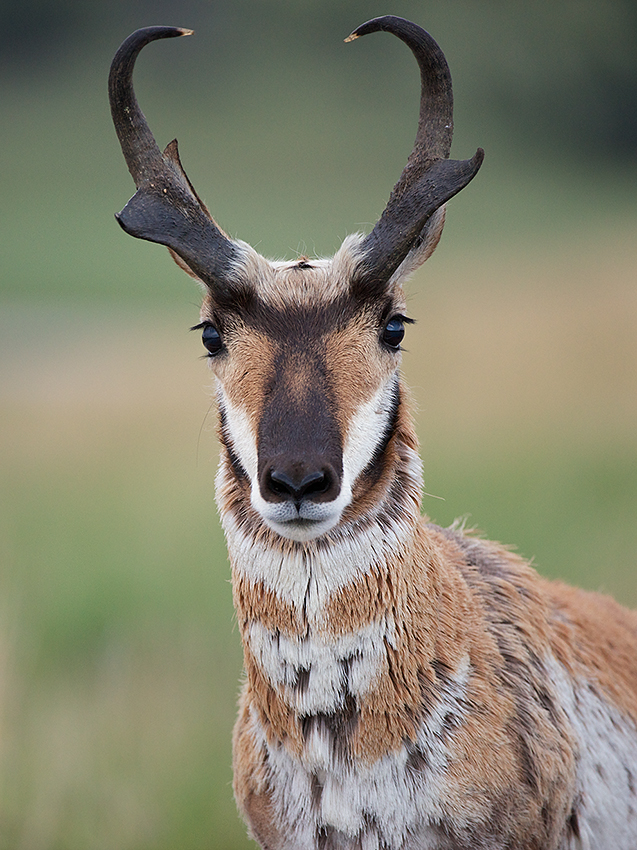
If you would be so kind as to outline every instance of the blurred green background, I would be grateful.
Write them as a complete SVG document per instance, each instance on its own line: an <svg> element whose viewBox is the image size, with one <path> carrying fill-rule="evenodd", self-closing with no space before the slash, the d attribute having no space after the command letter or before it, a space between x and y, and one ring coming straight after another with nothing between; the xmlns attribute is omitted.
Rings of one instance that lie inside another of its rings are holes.
<svg viewBox="0 0 637 850"><path fill-rule="evenodd" d="M408 155L416 129L419 82L413 58L399 41L381 33L345 46L342 39L358 24L378 14L402 14L429 28L448 56L457 93L454 157L469 157L480 144L488 154L477 180L452 202L439 251L410 284L410 312L419 322L409 330L404 372L414 391L426 478L425 511L442 524L464 515L489 536L517 546L545 574L611 593L636 606L637 484L637 59L637 7L632 0L456 0L448 3L408 0L243 0L86 3L79 0L0 2L0 85L3 164L0 170L0 458L0 848L15 850L200 850L250 847L232 802L230 738L241 666L225 550L214 507L215 419L199 338L186 330L198 320L198 292L159 247L125 237L112 218L134 191L110 122L105 87L110 60L122 39L137 26L161 23L195 28L196 37L152 44L143 52L136 74L136 90L160 145L177 135L186 170L224 228L273 257L331 253L349 231L372 227Z"/></svg>

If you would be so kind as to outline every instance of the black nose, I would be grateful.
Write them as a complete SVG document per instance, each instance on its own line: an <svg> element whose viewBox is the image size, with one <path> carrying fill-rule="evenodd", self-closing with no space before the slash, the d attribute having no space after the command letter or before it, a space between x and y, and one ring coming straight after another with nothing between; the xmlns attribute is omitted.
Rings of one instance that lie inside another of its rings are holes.
<svg viewBox="0 0 637 850"><path fill-rule="evenodd" d="M303 500L318 501L330 501L338 495L339 488L338 477L334 469L328 464L324 464L321 468L308 469L307 464L297 463L288 464L274 464L267 467L261 477L261 491L264 498L269 501L289 501L299 505Z"/></svg>

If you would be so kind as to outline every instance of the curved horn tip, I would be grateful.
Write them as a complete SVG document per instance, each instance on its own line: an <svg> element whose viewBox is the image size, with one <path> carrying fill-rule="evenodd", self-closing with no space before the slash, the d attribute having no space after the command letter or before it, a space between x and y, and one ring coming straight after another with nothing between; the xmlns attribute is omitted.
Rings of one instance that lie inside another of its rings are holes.
<svg viewBox="0 0 637 850"><path fill-rule="evenodd" d="M114 66L121 55L133 51L135 55L146 45L151 42L159 39L186 36L194 34L194 30L180 27L162 26L150 26L137 29L123 42L113 62Z"/></svg>
<svg viewBox="0 0 637 850"><path fill-rule="evenodd" d="M151 40L155 40L159 38L187 36L194 34L194 30L180 27L164 26L150 26L141 28L135 31L131 36L140 36L144 35Z"/></svg>
<svg viewBox="0 0 637 850"><path fill-rule="evenodd" d="M391 15L387 15L372 19L362 24L353 31L344 41L347 43L365 35L375 32L382 31L386 31L398 35L408 30L424 31L420 26L404 18Z"/></svg>

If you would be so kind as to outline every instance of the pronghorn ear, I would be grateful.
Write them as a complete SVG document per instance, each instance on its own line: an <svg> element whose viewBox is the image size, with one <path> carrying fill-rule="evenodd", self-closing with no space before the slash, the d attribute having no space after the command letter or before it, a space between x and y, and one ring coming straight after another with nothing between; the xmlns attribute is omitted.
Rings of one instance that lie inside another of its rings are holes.
<svg viewBox="0 0 637 850"><path fill-rule="evenodd" d="M390 288L400 284L412 274L432 255L440 240L445 220L446 206L443 206L433 213L412 247L389 281Z"/></svg>
<svg viewBox="0 0 637 850"><path fill-rule="evenodd" d="M206 284L176 252L169 246L168 250L172 258L182 271L183 271L198 282L203 288L207 289Z"/></svg>

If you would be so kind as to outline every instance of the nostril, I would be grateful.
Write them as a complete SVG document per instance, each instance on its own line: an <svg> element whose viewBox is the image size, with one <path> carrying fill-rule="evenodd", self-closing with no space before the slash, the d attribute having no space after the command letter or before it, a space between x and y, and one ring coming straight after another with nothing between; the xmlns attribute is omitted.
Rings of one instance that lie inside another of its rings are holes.
<svg viewBox="0 0 637 850"><path fill-rule="evenodd" d="M270 470L267 475L267 485L270 491L278 495L294 498L296 490L294 483L286 473L275 470Z"/></svg>
<svg viewBox="0 0 637 850"><path fill-rule="evenodd" d="M298 505L302 500L315 498L326 493L333 487L333 477L327 469L313 471L304 475L290 475L280 469L270 469L265 476L265 484L268 492L287 501L294 501Z"/></svg>
<svg viewBox="0 0 637 850"><path fill-rule="evenodd" d="M307 497L312 495L325 493L330 488L330 479L325 470L311 473L305 476L301 482L298 489L299 494L299 498Z"/></svg>

